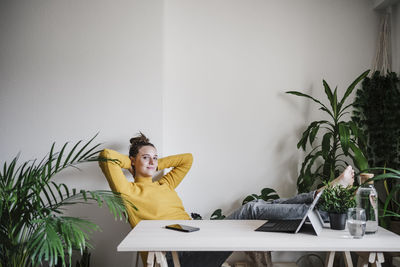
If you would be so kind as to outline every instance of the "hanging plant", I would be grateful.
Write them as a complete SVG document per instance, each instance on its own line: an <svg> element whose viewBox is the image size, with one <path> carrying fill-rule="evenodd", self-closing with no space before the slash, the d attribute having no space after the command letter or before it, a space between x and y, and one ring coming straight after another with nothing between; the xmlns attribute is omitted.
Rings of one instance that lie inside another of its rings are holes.
<svg viewBox="0 0 400 267"><path fill-rule="evenodd" d="M362 83L362 88L357 90L355 100L353 104L354 108L352 119L363 132L367 140L367 148L365 152L370 166L385 166L390 168L399 169L400 165L400 98L399 79L396 73L392 72L382 76L379 71L376 71L371 78L366 77Z"/></svg>
<svg viewBox="0 0 400 267"><path fill-rule="evenodd" d="M364 134L366 138L366 149L364 149L370 166L377 167L378 171L386 171L385 167L400 170L400 86L399 79L396 73L392 72L382 75L377 70L371 78L363 79L362 88L357 90L355 100L353 104L354 108L352 119ZM386 194L379 196L383 209L383 214L400 214L400 182L396 179L385 179L377 181L377 187L383 187ZM380 222L385 225L388 222Z"/></svg>

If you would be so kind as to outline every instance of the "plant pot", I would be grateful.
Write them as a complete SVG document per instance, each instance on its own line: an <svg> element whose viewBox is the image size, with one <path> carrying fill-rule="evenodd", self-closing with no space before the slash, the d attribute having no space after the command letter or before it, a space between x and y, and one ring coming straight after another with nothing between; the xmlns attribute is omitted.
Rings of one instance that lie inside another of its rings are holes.
<svg viewBox="0 0 400 267"><path fill-rule="evenodd" d="M330 225L331 229L338 230L344 230L346 225L346 213L329 213L330 223Z"/></svg>

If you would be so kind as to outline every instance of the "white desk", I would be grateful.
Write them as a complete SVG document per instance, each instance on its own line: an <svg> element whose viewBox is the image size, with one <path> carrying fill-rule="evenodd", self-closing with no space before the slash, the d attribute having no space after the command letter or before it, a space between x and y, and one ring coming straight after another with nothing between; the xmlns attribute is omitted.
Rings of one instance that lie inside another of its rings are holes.
<svg viewBox="0 0 400 267"><path fill-rule="evenodd" d="M400 236L399 236L380 227L376 234L370 235L366 235L361 239L352 239L346 230L340 231L336 230L324 229L320 236L307 233L290 234L284 233L258 232L254 230L266 222L262 220L203 220L171 221L153 220L151 221L141 221L125 238L119 245L117 251L149 251L155 253L149 253L149 261L151 265L155 257L157 262L162 266L167 266L165 258L161 252L166 251L276 251L325 251L333 253L339 251L380 252L396 252L400 251ZM198 227L200 231L189 233L175 231L163 228L167 225L178 223ZM378 263L378 254L382 257L382 253L369 254L370 259L375 254Z"/></svg>

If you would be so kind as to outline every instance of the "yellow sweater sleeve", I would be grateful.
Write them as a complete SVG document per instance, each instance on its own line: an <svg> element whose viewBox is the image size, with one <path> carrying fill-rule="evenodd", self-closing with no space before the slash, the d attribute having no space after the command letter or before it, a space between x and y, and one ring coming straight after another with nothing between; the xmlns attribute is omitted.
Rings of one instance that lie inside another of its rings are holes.
<svg viewBox="0 0 400 267"><path fill-rule="evenodd" d="M160 184L167 183L170 187L174 189L178 186L190 169L192 165L193 157L191 153L185 153L187 154L182 154L170 156L163 158L159 159L158 164L158 170L162 170L168 168L173 167L173 169L161 178L159 181Z"/></svg>
<svg viewBox="0 0 400 267"><path fill-rule="evenodd" d="M107 180L112 191L122 193L128 195L131 184L127 179L123 173L121 169L129 169L131 166L131 162L128 156L122 154L110 149L105 149L100 153L99 157L107 159L113 159L117 161L100 161L99 164Z"/></svg>

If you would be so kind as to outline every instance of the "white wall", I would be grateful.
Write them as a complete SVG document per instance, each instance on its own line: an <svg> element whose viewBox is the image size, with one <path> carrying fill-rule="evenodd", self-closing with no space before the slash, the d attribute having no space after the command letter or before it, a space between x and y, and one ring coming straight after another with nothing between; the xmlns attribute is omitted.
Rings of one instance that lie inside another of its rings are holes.
<svg viewBox="0 0 400 267"><path fill-rule="evenodd" d="M303 154L296 149L296 144L305 126L319 115L314 106L304 100L283 94L288 90L303 90L318 97L322 97L321 82L323 77L333 86L338 85L340 94L349 83L364 70L370 67L375 50L378 22L371 3L365 0L243 1L189 1L185 0L151 1L9 1L0 2L0 120L2 127L0 134L1 162L8 160L20 150L24 159L44 156L53 141L60 143L69 140L87 139L100 130L97 142L106 142L105 146L127 152L129 136L141 130L148 134L164 155L191 151L195 158L193 168L178 190L188 212L199 212L207 218L214 209L221 208L227 213L240 206L240 201L248 194L258 192L264 187L274 187L282 197L295 194L297 173ZM90 207L74 208L75 214L83 214L103 226L103 232L94 234L93 266L128 266L132 259L128 253L115 253L115 247L129 229L129 225L113 221L107 210ZM104 189L109 187L96 165L84 167L83 173L68 175L58 178L78 188Z"/></svg>
<svg viewBox="0 0 400 267"><path fill-rule="evenodd" d="M23 159L42 158L54 140L61 144L65 142L91 138L95 133L100 132L96 142L105 142L105 146L128 153L129 138L140 130L148 134L156 144L162 144L162 1L132 1L128 0L108 1L91 0L87 1L0 1L0 120L1 124L0 139L0 162L10 159L21 150ZM102 227L103 231L93 235L96 248L92 253L92 266L123 266L133 258L130 253L116 253L116 246L130 229L129 225L121 222L115 222L108 211L94 206L82 206L74 209L73 214L79 214L94 221ZM74 187L90 189L108 189L108 185L96 163L83 168L83 172L74 172L59 179Z"/></svg>
<svg viewBox="0 0 400 267"><path fill-rule="evenodd" d="M263 187L274 187L281 196L287 197L295 193L298 167L304 156L295 146L304 128L312 120L319 118L321 113L310 103L283 92L290 90L301 90L323 98L322 77L333 87L338 85L339 95L343 94L345 89L357 76L370 67L375 51L378 21L369 1L322 1L318 0L296 1L203 1L171 0L166 2L164 24L165 48L164 83L164 152L169 153L184 151L193 151L195 160L189 176L180 186L178 190L188 211L196 211L208 217L213 210L221 207L226 214L238 207L245 196L251 193L259 193Z"/></svg>

